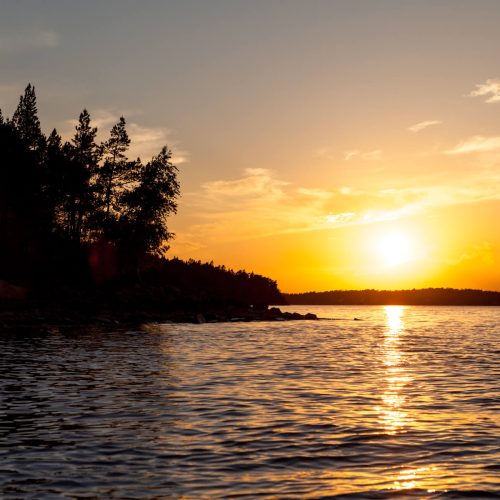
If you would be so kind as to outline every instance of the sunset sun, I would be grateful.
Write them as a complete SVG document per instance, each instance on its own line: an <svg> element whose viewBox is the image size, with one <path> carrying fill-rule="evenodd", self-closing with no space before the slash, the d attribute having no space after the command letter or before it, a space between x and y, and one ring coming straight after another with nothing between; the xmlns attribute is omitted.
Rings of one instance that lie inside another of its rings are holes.
<svg viewBox="0 0 500 500"><path fill-rule="evenodd" d="M401 265L415 259L416 255L415 246L411 236L403 232L398 231L396 232L385 233L379 236L376 242L376 248L377 254L380 260L384 265L392 267Z"/></svg>

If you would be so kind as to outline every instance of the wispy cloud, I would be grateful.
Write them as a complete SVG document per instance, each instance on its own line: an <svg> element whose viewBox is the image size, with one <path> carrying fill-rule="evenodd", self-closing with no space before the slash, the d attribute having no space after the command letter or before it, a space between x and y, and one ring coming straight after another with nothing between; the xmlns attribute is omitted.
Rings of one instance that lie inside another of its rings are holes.
<svg viewBox="0 0 500 500"><path fill-rule="evenodd" d="M496 200L500 200L500 175L481 169L453 180L436 178L418 188L414 187L413 183L389 188L379 187L372 190L366 190L343 187L331 189L313 188L302 188L277 177L273 171L259 168L243 170L239 178L228 180L220 180L204 183L198 190L184 194L181 205L181 213L187 210L189 218L183 221L176 217L174 225L180 224L179 239L173 242L173 252L178 256L189 257L208 247L264 237L324 230L335 230L346 226L365 225L408 218L420 213L429 213L440 207Z"/></svg>
<svg viewBox="0 0 500 500"><path fill-rule="evenodd" d="M242 197L275 198L280 198L283 194L282 187L287 185L288 183L273 178L270 170L259 168L246 168L243 177L233 180L221 180L209 182L202 185L202 189L205 195L211 198L216 197L238 198L238 203L240 203Z"/></svg>
<svg viewBox="0 0 500 500"><path fill-rule="evenodd" d="M472 261L478 261L483 264L487 264L491 265L495 263L495 249L492 244L486 241L482 242L471 247L464 253L456 259L448 262L449 265L457 266L464 263Z"/></svg>
<svg viewBox="0 0 500 500"><path fill-rule="evenodd" d="M468 153L487 152L492 151L500 149L500 137L495 137L473 136L463 141L458 144L453 148L448 150L444 152L451 155L468 154Z"/></svg>
<svg viewBox="0 0 500 500"><path fill-rule="evenodd" d="M181 147L179 141L173 137L173 133L170 129L161 127L147 127L131 122L128 126L128 130L131 141L129 152L129 157L140 157L144 159L148 159L154 155L158 154L162 147L166 145L172 150L172 160L174 164L179 165L188 162L190 157L189 152Z"/></svg>
<svg viewBox="0 0 500 500"><path fill-rule="evenodd" d="M360 151L356 150L352 150L344 152L344 161L348 161L354 158L359 158L363 160L370 161L377 161L382 159L382 150L376 150L365 152Z"/></svg>
<svg viewBox="0 0 500 500"><path fill-rule="evenodd" d="M334 160L335 158L335 152L329 147L322 146L313 151L314 157L324 159L330 160Z"/></svg>
<svg viewBox="0 0 500 500"><path fill-rule="evenodd" d="M194 222L182 230L183 236L179 241L174 242L174 251L188 251L197 242L203 241L207 245L225 242L310 230L312 227L327 226L325 215L335 216L333 212L327 208L335 194L319 188L299 188L286 181L276 177L273 171L261 168L247 168L242 171L242 175L236 179L211 181L203 184L196 192L184 193L183 201L192 213L191 217Z"/></svg>
<svg viewBox="0 0 500 500"><path fill-rule="evenodd" d="M340 212L342 213L331 214L327 214L324 218L325 222L329 225L336 225L350 222L351 221L356 217L356 213L352 212Z"/></svg>
<svg viewBox="0 0 500 500"><path fill-rule="evenodd" d="M382 150L377 149L377 150L366 151L356 150L350 150L342 152L340 151L335 152L334 150L328 147L320 147L313 152L315 158L325 159L330 160L335 160L340 154L346 162L355 158L360 160L369 161L377 161L382 159Z"/></svg>
<svg viewBox="0 0 500 500"><path fill-rule="evenodd" d="M408 127L407 131L408 130L415 133L419 132L431 126L440 124L443 122L436 120L429 120L427 121L423 121Z"/></svg>
<svg viewBox="0 0 500 500"><path fill-rule="evenodd" d="M146 160L159 153L162 147L166 145L171 149L173 155L172 160L174 164L179 165L189 161L189 152L183 149L171 130L164 127L148 127L127 119L127 123L126 128L131 141L130 147L128 153L128 158L135 158L139 157ZM105 141L112 126L117 123L121 115L112 110L104 109L100 109L90 112L92 125L98 128L98 140ZM62 135L66 138L70 138L73 134L77 120L73 119L66 122L68 127ZM122 113L126 115L138 114L134 111Z"/></svg>
<svg viewBox="0 0 500 500"><path fill-rule="evenodd" d="M275 177L274 171L258 168L244 170L239 178L231 180L220 180L204 183L197 192L185 193L183 197L183 204L189 207L191 223L181 231L182 237L174 242L173 251L185 256L201 248L200 241L206 246L283 234L335 229L351 225L372 223L397 219L420 210L419 200L427 194L403 193L397 191L389 193L384 191L370 193L346 187L332 190L317 188L302 188Z"/></svg>
<svg viewBox="0 0 500 500"><path fill-rule="evenodd" d="M488 98L484 101L488 103L493 103L500 102L500 78L495 78L486 80L486 82L476 85L476 90L473 90L469 95L473 97L486 97Z"/></svg>
<svg viewBox="0 0 500 500"><path fill-rule="evenodd" d="M24 29L16 32L5 32L0 34L0 53L13 53L27 50L53 48L58 46L60 42L60 35L54 31L50 30L39 30L41 29L28 30Z"/></svg>

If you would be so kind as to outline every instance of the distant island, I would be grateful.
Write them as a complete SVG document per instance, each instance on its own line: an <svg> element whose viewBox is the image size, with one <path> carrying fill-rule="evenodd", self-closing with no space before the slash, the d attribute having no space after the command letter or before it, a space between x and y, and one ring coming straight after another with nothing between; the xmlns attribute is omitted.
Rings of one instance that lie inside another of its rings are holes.
<svg viewBox="0 0 500 500"><path fill-rule="evenodd" d="M487 306L500 306L500 292L469 289L437 288L427 288L423 289L397 290L376 290L372 289L360 290L334 290L330 291L283 294L284 299L291 305L426 305Z"/></svg>

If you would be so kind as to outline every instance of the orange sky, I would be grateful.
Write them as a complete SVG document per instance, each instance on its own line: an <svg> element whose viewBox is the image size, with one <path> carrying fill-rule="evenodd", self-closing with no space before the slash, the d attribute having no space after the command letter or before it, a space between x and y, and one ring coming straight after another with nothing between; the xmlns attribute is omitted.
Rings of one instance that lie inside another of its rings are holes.
<svg viewBox="0 0 500 500"><path fill-rule="evenodd" d="M49 0L42 5L14 2L3 5L0 23L0 107L10 115L27 81L36 84L42 125L49 131L54 125L67 138L81 109L87 106L103 137L121 114L125 115L133 145L131 153L146 160L166 143L172 148L179 167L182 192L178 215L171 219L171 228L176 234L169 255L206 260L272 276L286 292L346 288L406 288L436 286L469 287L500 290L498 213L500 198L500 3L495 0L425 0L410 2L398 0L221 0L121 1L74 3Z"/></svg>

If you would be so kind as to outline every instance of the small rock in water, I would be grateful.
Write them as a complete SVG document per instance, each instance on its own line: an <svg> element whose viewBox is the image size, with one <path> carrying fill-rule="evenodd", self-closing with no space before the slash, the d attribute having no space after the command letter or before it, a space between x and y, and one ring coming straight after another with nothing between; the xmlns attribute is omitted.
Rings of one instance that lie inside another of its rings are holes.
<svg viewBox="0 0 500 500"><path fill-rule="evenodd" d="M195 323L201 324L206 322L206 321L205 317L201 314L197 314L195 318Z"/></svg>

